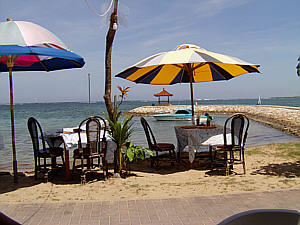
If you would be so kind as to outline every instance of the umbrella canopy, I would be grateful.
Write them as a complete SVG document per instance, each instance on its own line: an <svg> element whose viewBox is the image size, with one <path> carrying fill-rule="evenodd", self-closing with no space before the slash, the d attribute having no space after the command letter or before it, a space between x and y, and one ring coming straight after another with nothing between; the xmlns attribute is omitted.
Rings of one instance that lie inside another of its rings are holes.
<svg viewBox="0 0 300 225"><path fill-rule="evenodd" d="M49 71L73 68L81 68L85 64L83 58L68 50L64 43L58 39L55 35L38 25L29 22L21 21L13 21L7 18L7 22L0 23L0 72L9 72L10 98L11 124L11 129L13 156L14 182L18 182L17 175L17 166L15 142L14 121L13 98L13 88L12 71Z"/></svg>
<svg viewBox="0 0 300 225"><path fill-rule="evenodd" d="M195 45L188 44L178 45L178 48L174 51L164 52L156 54L145 59L132 66L115 76L120 77L132 81L136 83L140 83L156 85L170 85L178 83L190 83L192 114L192 118L194 116L193 89L192 84L198 82L207 82L212 81L227 80L246 73L259 72L258 69L259 65L246 62L237 58L205 50ZM194 118L192 119L194 124Z"/></svg>
<svg viewBox="0 0 300 225"><path fill-rule="evenodd" d="M13 21L9 17L6 22L0 23L0 34L1 32L0 41L1 45L7 45L30 46L39 46L59 48L63 49L68 50L68 48L56 35L44 28L36 24L30 22L22 21Z"/></svg>
<svg viewBox="0 0 300 225"><path fill-rule="evenodd" d="M81 68L84 64L83 58L76 54L70 51L53 48L34 46L29 46L5 45L0 45L0 72L8 72L9 70L8 62L10 57L14 56L14 64L12 70L15 71L50 71L63 69L74 68Z"/></svg>

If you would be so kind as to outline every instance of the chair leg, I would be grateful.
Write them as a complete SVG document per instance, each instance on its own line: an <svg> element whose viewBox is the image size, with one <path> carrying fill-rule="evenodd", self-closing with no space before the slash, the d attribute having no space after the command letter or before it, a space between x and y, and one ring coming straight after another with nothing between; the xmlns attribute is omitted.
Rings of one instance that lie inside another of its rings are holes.
<svg viewBox="0 0 300 225"><path fill-rule="evenodd" d="M51 169L55 168L56 166L56 156L52 156L54 157L51 157Z"/></svg>
<svg viewBox="0 0 300 225"><path fill-rule="evenodd" d="M229 170L228 163L226 160L225 165L225 176L228 176L229 174Z"/></svg>
<svg viewBox="0 0 300 225"><path fill-rule="evenodd" d="M84 172L81 176L81 183L83 186L86 182L86 175Z"/></svg>
<svg viewBox="0 0 300 225"><path fill-rule="evenodd" d="M81 168L83 172L84 170L84 160L82 156L81 158Z"/></svg>
<svg viewBox="0 0 300 225"><path fill-rule="evenodd" d="M244 152L242 149L242 161L244 174L246 174L245 161L244 156Z"/></svg>
<svg viewBox="0 0 300 225"><path fill-rule="evenodd" d="M224 162L225 166L224 164L225 168L225 175L228 176L230 171L229 170L230 164L228 167L228 153L225 149L223 155L224 153Z"/></svg>
<svg viewBox="0 0 300 225"><path fill-rule="evenodd" d="M150 162L152 169L154 166L154 157L152 156L150 156Z"/></svg>
<svg viewBox="0 0 300 225"><path fill-rule="evenodd" d="M171 150L169 150L169 155L171 162L171 166L174 166L175 165L173 160L177 158L175 158L175 153L173 149Z"/></svg>
<svg viewBox="0 0 300 225"><path fill-rule="evenodd" d="M229 158L230 156L229 161L229 174L231 174L233 170L234 158L234 152L231 148L231 150L229 150Z"/></svg>
<svg viewBox="0 0 300 225"><path fill-rule="evenodd" d="M62 154L61 159L62 157L63 166L65 166L64 156Z"/></svg>
<svg viewBox="0 0 300 225"><path fill-rule="evenodd" d="M156 156L150 157L151 159L151 167L153 167L158 168L159 166L159 158L158 151L156 151Z"/></svg>
<svg viewBox="0 0 300 225"><path fill-rule="evenodd" d="M74 174L75 168L76 163L75 165L76 158L73 158L73 167L72 171Z"/></svg>
<svg viewBox="0 0 300 225"><path fill-rule="evenodd" d="M47 170L46 165L47 161L45 156L44 161L44 170L46 171Z"/></svg>
<svg viewBox="0 0 300 225"><path fill-rule="evenodd" d="M41 167L40 162L40 157L37 157L37 166L38 172L40 169L40 165Z"/></svg>
<svg viewBox="0 0 300 225"><path fill-rule="evenodd" d="M213 146L209 145L209 157L210 161L209 164L209 168L212 168L213 160L212 151L212 147Z"/></svg>
<svg viewBox="0 0 300 225"><path fill-rule="evenodd" d="M156 156L154 162L154 167L158 168L159 166L159 158L158 151L156 151Z"/></svg>
<svg viewBox="0 0 300 225"><path fill-rule="evenodd" d="M103 169L104 179L105 181L107 177L108 179L108 167L107 160L105 160L101 163L103 163L102 167L103 165Z"/></svg>
<svg viewBox="0 0 300 225"><path fill-rule="evenodd" d="M35 180L37 180L38 170L38 162L36 158L35 160Z"/></svg>
<svg viewBox="0 0 300 225"><path fill-rule="evenodd" d="M81 160L81 184L85 184L86 182L86 172L84 170L84 160L82 155Z"/></svg>

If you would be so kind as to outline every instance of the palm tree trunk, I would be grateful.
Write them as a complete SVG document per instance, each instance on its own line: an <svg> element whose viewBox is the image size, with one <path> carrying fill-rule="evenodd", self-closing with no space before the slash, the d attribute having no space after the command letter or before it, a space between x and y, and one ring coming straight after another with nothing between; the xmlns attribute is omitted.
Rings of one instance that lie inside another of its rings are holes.
<svg viewBox="0 0 300 225"><path fill-rule="evenodd" d="M118 22L117 21L117 12L118 0L114 0L114 9L111 15L109 27L106 38L106 42L105 63L105 95L103 96L105 103L108 115L111 120L114 120L114 109L111 98L111 59L112 47L114 38L116 31L117 30L113 29L113 24ZM114 171L116 174L119 170L118 163L117 150L115 150L114 155Z"/></svg>
<svg viewBox="0 0 300 225"><path fill-rule="evenodd" d="M108 114L111 121L114 117L114 112L113 105L111 99L111 60L112 46L116 30L113 29L113 24L118 22L117 21L117 12L118 0L114 0L114 9L111 15L109 29L106 38L106 44L105 63L105 95L103 96Z"/></svg>

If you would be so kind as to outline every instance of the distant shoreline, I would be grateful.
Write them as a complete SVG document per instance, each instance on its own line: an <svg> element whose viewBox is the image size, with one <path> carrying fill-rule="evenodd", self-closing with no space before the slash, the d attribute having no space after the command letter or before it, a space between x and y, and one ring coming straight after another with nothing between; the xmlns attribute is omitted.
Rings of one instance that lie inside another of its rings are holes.
<svg viewBox="0 0 300 225"><path fill-rule="evenodd" d="M88 100L73 100L71 101L54 101L34 102L36 101L30 102L14 102L14 105L33 104L55 104L72 103L76 103L89 104ZM212 99L199 99L199 101L227 101L246 100L252 100L257 101L257 98L224 98L226 99L220 98L214 98ZM283 99L300 98L300 96L273 96L271 97L261 97L262 100L279 99ZM157 102L157 100L155 99L146 99L148 100L140 99L128 99L125 101L135 102L133 101L146 102ZM190 101L190 99L172 99L169 101L173 102L177 102ZM104 100L93 100L92 99L91 104L95 104L96 103L105 104ZM0 102L0 105L8 106L10 105L9 102Z"/></svg>
<svg viewBox="0 0 300 225"><path fill-rule="evenodd" d="M200 114L204 114L206 112L213 114L227 114L242 113L246 115L251 119L261 123L272 127L294 136L300 137L300 107L279 106L273 105L199 105L195 107L195 112L200 112ZM172 112L177 108L189 108L189 105L171 105L169 106L143 106L136 108L124 113L124 115L145 116L149 116L161 113L168 113Z"/></svg>

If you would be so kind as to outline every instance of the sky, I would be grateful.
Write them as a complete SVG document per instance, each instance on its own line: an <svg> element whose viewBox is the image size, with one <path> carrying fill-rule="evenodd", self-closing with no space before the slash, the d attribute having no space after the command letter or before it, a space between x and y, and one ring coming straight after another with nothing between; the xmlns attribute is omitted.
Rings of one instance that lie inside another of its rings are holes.
<svg viewBox="0 0 300 225"><path fill-rule="evenodd" d="M194 99L226 99L288 96L300 96L300 78L296 73L297 58L300 54L300 0L294 0L149 0L119 0L119 8L121 23L118 27L112 48L112 95L120 95L116 86L131 87L131 92L127 95L127 100L158 100L152 95L164 89L174 94L172 100L184 100L190 98L189 84L178 84L170 86L138 84L113 76L147 57L160 52L175 50L178 45L186 43L197 45L207 50L236 57L248 62L260 65L261 74L255 73L242 75L228 81L198 83L194 84ZM49 72L13 72L14 88L14 103L47 102L88 102L88 73L91 77L91 101L103 101L105 75L104 71L105 41L108 25L103 17L98 16L89 9L84 0L0 0L0 22L4 22L9 17L19 21L29 21L40 25L57 35L73 51L83 57L86 63L82 69L74 69ZM0 104L9 104L9 96L8 73L0 73ZM89 4L98 14L102 13L109 4L111 0L88 0Z"/></svg>

